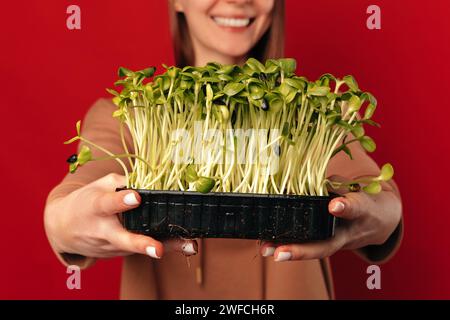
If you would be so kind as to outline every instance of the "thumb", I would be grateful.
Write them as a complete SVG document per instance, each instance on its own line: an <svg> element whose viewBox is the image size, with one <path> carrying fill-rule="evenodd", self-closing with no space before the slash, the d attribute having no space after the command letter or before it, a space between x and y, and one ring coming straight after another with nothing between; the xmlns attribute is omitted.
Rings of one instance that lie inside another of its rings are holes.
<svg viewBox="0 0 450 320"><path fill-rule="evenodd" d="M141 201L141 197L137 192L130 190L125 190L117 192L97 192L93 194L92 206L94 213L100 215L104 216L116 214L126 211L139 206Z"/></svg>
<svg viewBox="0 0 450 320"><path fill-rule="evenodd" d="M124 187L126 184L126 178L125 176L114 173L110 173L98 179L91 183L91 185L102 190L107 191L114 191L119 187Z"/></svg>
<svg viewBox="0 0 450 320"><path fill-rule="evenodd" d="M360 192L352 192L354 193L349 193L342 197L338 197L331 200L328 207L330 213L337 217L346 219L353 220L361 216L363 207L362 204L362 200L363 194Z"/></svg>

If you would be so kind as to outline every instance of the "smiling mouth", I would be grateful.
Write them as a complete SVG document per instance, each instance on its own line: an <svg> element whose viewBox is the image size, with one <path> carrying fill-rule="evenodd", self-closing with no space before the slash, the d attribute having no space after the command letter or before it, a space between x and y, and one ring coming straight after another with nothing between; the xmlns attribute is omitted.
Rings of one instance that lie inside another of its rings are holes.
<svg viewBox="0 0 450 320"><path fill-rule="evenodd" d="M222 27L237 28L243 28L247 27L251 25L255 19L256 18L233 18L225 17L213 16L212 18L217 25Z"/></svg>

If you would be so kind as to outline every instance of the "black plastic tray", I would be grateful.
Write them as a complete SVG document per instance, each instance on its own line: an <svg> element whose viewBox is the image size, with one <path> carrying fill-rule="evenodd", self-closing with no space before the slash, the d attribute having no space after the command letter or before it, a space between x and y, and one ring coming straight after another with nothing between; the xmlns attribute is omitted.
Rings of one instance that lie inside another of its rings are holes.
<svg viewBox="0 0 450 320"><path fill-rule="evenodd" d="M142 198L140 206L122 214L124 227L130 231L151 236L157 239L162 239L171 237L194 238L221 238L254 239L288 242L300 242L315 240L324 240L334 235L335 217L328 212L328 203L335 196L311 196L277 195L230 193L210 193L204 194L196 192L164 191L142 190L136 190ZM121 188L116 191L125 189Z"/></svg>

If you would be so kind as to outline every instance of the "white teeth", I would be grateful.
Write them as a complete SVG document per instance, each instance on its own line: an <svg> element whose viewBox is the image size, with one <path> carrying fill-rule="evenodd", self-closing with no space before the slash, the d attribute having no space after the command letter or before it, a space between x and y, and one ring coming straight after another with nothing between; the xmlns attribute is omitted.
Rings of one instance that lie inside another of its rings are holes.
<svg viewBox="0 0 450 320"><path fill-rule="evenodd" d="M250 19L248 18L241 19L233 18L217 17L213 17L214 20L218 25L228 27L245 27L249 25L250 21Z"/></svg>

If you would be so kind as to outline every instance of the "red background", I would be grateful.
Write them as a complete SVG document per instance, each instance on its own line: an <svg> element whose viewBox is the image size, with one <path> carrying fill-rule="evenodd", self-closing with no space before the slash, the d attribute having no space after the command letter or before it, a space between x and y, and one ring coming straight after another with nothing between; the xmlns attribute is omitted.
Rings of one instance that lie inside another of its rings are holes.
<svg viewBox="0 0 450 320"><path fill-rule="evenodd" d="M113 299L118 297L120 268L120 259L101 261L94 267L82 273L82 290L67 290L65 283L68 274L51 253L44 233L42 219L45 198L50 189L60 181L67 169L65 160L75 147L63 146L62 141L73 135L74 125L98 97L106 96L104 89L114 82L118 65L136 68L173 62L168 26L166 1L135 0L131 1L108 0L46 1L5 1L0 20L1 39L0 68L2 94L0 100L3 121L0 126L1 137L2 217L0 239L0 298ZM383 124L382 129L370 131L380 146L374 156L379 163L391 161L396 169L396 178L403 196L406 233L401 250L390 262L382 266L382 290L371 291L366 288L366 264L349 252L338 253L333 259L337 298L450 298L450 268L448 226L450 218L443 202L447 198L449 152L448 145L449 107L447 98L449 87L449 20L450 4L448 0L414 1L319 0L311 1L287 0L287 56L297 57L300 73L312 78L326 72L338 75L353 74L362 88L373 92L380 102L375 119ZM71 31L66 28L66 9L69 4L78 4L82 11L82 31ZM382 12L382 30L371 31L366 28L366 8L371 4L380 5Z"/></svg>

